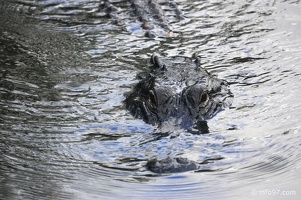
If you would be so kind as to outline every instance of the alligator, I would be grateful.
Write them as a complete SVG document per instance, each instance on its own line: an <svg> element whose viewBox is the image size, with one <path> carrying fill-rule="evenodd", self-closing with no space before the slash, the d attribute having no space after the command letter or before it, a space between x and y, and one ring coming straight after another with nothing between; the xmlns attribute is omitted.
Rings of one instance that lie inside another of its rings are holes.
<svg viewBox="0 0 301 200"><path fill-rule="evenodd" d="M222 80L211 74L201 66L201 62L200 58L197 54L193 54L191 58L180 57L166 58L161 58L158 53L154 53L149 62L148 70L137 74L138 83L134 86L132 90L125 95L126 97L124 101L125 106L134 117L142 119L146 123L159 127L160 129L164 127L179 127L185 129L193 134L201 134L208 133L209 129L206 120L211 118L218 112L230 105L233 96L226 81ZM198 169L200 165L185 158L172 158L168 157L162 160L154 159L149 160L146 164L147 169L155 173L172 173L189 171Z"/></svg>
<svg viewBox="0 0 301 200"><path fill-rule="evenodd" d="M187 58L179 56L172 58L161 58L157 52L151 56L148 69L144 72L138 73L137 78L139 81L126 96L124 101L126 109L136 118L140 118L147 123L156 126L161 130L165 127L179 127L188 131L194 134L202 134L210 132L206 120L211 118L218 112L227 106L232 95L225 81L217 78L202 67L200 58L197 54L193 54L191 58ZM127 29L133 30L137 29L143 32L145 36L152 39L158 36L163 37L171 37L175 36L171 26L172 22L184 19L184 15L177 4L171 0L134 0L122 1L123 3L116 1L105 0L103 4L108 17L118 26L122 26L126 25ZM154 159L149 160L146 164L146 169L155 173L172 173L189 171L198 169L199 164L184 158L175 157L175 158L168 157L162 160ZM138 28L132 28L130 24L136 24L140 24ZM131 13L129 18L128 13ZM129 8L130 11L126 12Z"/></svg>
<svg viewBox="0 0 301 200"><path fill-rule="evenodd" d="M158 36L165 36L167 37L174 36L174 31L171 29L170 22L175 21L179 21L185 18L184 17L183 13L177 4L171 0L167 0L160 2L156 0L127 0L125 6L130 7L130 15L133 15L135 17L125 17L124 10L114 5L116 2L114 3L109 0L105 0L103 4L102 4L105 9L107 16L112 19L115 24L121 26L125 24L125 20L127 20L127 24L132 18L132 22L139 22L141 27L129 27L134 30L142 28L144 31L144 35L149 38L154 38ZM166 12L172 13L167 18ZM163 6L161 4L168 8L163 9Z"/></svg>

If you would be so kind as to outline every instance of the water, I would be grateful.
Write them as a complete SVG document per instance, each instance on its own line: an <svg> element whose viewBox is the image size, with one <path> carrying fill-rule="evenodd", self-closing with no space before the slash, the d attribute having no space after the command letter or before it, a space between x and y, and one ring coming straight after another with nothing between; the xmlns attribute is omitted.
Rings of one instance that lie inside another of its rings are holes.
<svg viewBox="0 0 301 200"><path fill-rule="evenodd" d="M198 1L176 0L185 17L182 21L171 20L171 26L175 33L174 37L161 36L154 40L146 38L136 21L128 17L127 4L121 1L116 1L128 26L115 26L100 8L101 1L83 0L72 1L64 0L47 0L39 1L29 0L13 1L1 0L0 5L0 160L0 199L214 199L300 199L301 191L301 154L300 125L301 115L300 90L301 38L299 33L301 29L301 1L218 1L214 0ZM210 134L192 135L184 130L175 129L171 135L155 134L156 128L132 117L123 107L124 93L129 91L135 82L135 74L145 69L149 56L154 52L160 52L170 56L178 55L189 56L196 52L202 56L202 65L211 72L228 81L235 98L232 106L208 121ZM154 174L145 169L145 163L152 158L164 158L168 155L185 157L196 162L209 161L197 171L172 174Z"/></svg>

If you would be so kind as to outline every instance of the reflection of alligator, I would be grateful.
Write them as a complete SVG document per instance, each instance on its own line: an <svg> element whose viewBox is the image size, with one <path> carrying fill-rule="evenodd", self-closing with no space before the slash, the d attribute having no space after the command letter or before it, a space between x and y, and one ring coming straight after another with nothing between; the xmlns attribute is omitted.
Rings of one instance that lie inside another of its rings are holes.
<svg viewBox="0 0 301 200"><path fill-rule="evenodd" d="M209 158L205 160L200 163L198 163L194 161L189 160L185 158L177 157L179 158L172 158L168 156L167 158L160 160L156 159L152 159L147 162L146 164L146 168L151 171L155 173L176 173L180 172L191 171L193 170L197 172L207 171L215 171L207 168L206 170L206 165L215 161L221 160L225 158L221 157L217 157Z"/></svg>
<svg viewBox="0 0 301 200"><path fill-rule="evenodd" d="M227 99L232 96L230 91L228 90L226 82L215 77L208 73L205 69L200 66L200 59L195 55L193 56L194 62L190 59L180 58L167 59L161 60L157 54L153 54L150 61L151 64L148 71L138 75L140 82L134 87L133 91L128 94L125 101L126 108L130 111L133 116L143 119L147 123L161 127L167 124L172 124L191 131L201 133L208 132L207 124L205 120L211 117L228 103ZM194 126L195 129L190 129Z"/></svg>
<svg viewBox="0 0 301 200"><path fill-rule="evenodd" d="M168 157L165 159L161 160L153 159L148 161L146 165L146 168L151 171L157 173L172 173L183 172L187 171L196 170L199 168L199 164L193 161L191 161L185 158L172 158Z"/></svg>
<svg viewBox="0 0 301 200"><path fill-rule="evenodd" d="M138 19L141 25L141 28L145 30L145 36L152 38L156 37L157 35L164 36L172 36L173 32L170 26L169 22L175 20L177 21L183 18L182 12L176 3L172 1L165 1L160 3L156 0L128 0L131 7L131 13L135 16L134 19ZM117 25L122 25L126 22L123 21L127 18L123 16L123 10L119 8L112 4L116 3L111 3L110 0L105 0L104 5L107 14L110 18L114 20ZM165 12L173 12L167 17ZM166 7L163 11L163 6L160 5L162 4ZM169 19L173 17L173 20Z"/></svg>

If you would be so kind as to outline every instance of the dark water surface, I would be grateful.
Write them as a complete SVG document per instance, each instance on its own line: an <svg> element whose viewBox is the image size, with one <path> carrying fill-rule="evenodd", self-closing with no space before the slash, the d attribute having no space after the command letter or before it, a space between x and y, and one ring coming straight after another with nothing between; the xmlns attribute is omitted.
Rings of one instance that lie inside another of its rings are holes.
<svg viewBox="0 0 301 200"><path fill-rule="evenodd" d="M175 33L174 37L161 36L153 40L144 37L139 25L128 12L128 3L117 0L114 4L122 10L122 15L127 25L118 27L104 13L102 0L0 0L0 199L200 199L301 199L301 92L300 88L301 74L301 1L217 0L175 0L186 17L179 22L166 12ZM202 56L202 65L211 72L228 81L235 98L232 106L208 121L211 133L203 135L193 135L184 130L174 129L170 136L155 134L156 128L132 117L123 107L124 93L129 91L135 82L135 74L145 69L149 56L155 51L171 56L177 55L190 56L195 52ZM145 169L145 163L152 158L164 158L169 155L185 157L200 163L206 160L197 171L173 174L155 174Z"/></svg>

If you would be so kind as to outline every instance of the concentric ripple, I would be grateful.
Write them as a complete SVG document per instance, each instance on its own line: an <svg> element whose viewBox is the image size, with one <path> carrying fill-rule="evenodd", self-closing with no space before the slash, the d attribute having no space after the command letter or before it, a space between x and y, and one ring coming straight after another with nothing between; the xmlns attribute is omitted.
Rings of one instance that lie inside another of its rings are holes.
<svg viewBox="0 0 301 200"><path fill-rule="evenodd" d="M41 0L0 0L0 199L197 199L254 199L283 198L300 199L301 140L300 135L301 105L300 101L301 27L301 5L299 1L225 1L209 0L201 1L175 0L177 7L183 12L183 20L170 20L170 26L176 34L172 37L159 37L151 40L131 28L137 20L127 9L131 6L128 1L111 1L121 12L121 17L129 24L122 27L113 23L107 15L103 0ZM195 135L176 127L169 127L167 131L146 124L142 121L133 118L123 107L124 94L136 83L135 75L145 69L150 55L155 51L171 56L191 56L194 52L201 56L202 66L228 83L235 98L230 108L219 113L208 121L210 134ZM162 159L169 157L184 157L199 164L199 169L182 173L160 174L150 172L146 167L147 161L154 158ZM167 18L174 18L166 5L172 1L160 1Z"/></svg>

